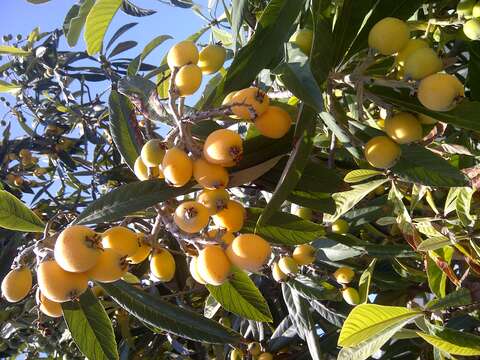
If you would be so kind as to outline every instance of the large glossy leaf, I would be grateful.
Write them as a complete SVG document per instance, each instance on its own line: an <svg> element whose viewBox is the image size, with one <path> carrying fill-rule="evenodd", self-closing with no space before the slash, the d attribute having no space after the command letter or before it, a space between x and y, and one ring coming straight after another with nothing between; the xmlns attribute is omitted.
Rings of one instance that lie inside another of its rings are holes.
<svg viewBox="0 0 480 360"><path fill-rule="evenodd" d="M351 347L357 345L366 340L392 326L397 326L402 327L407 323L417 317L422 315L422 311L416 311L410 310L404 307L388 306L369 304L362 304L355 307L348 316L340 333L338 341L338 345L344 347Z"/></svg>
<svg viewBox="0 0 480 360"><path fill-rule="evenodd" d="M241 336L230 329L225 328L217 322L206 318L191 310L174 305L122 281L118 281L114 283L105 283L101 284L102 288L123 308L143 322L155 328L175 334L182 337L197 341L211 343L227 343L234 344L240 342Z"/></svg>
<svg viewBox="0 0 480 360"><path fill-rule="evenodd" d="M168 185L162 180L148 180L146 181L136 182L123 185L115 189L101 197L86 207L84 211L78 217L75 222L81 224L108 222L116 220L134 212L143 210L158 203L177 196L189 193L193 191L191 184L178 188L172 187Z"/></svg>
<svg viewBox="0 0 480 360"><path fill-rule="evenodd" d="M327 78L330 71L333 67L334 51L332 44L335 44L335 40L332 33L332 26L329 20L324 17L324 9L329 5L328 2L321 0L312 0L312 8L314 31L314 36L312 45L312 49L310 57L312 72L319 85L321 87Z"/></svg>
<svg viewBox="0 0 480 360"><path fill-rule="evenodd" d="M28 56L30 53L30 51L27 51L20 48L18 48L14 46L4 45L0 45L0 54L4 54L16 56Z"/></svg>
<svg viewBox="0 0 480 360"><path fill-rule="evenodd" d="M109 99L110 123L110 130L114 143L125 161L133 171L135 161L140 153L140 145L142 141L138 128L138 124L136 120L135 112L132 104L126 96L119 94L116 90L112 90Z"/></svg>
<svg viewBox="0 0 480 360"><path fill-rule="evenodd" d="M122 3L122 8L121 6L122 11L129 15L137 17L143 17L152 15L156 13L156 11L155 10L142 8L134 4L128 0L123 0Z"/></svg>
<svg viewBox="0 0 480 360"><path fill-rule="evenodd" d="M69 19L70 11L67 15L65 22L68 22L67 31L65 35L67 40L68 45L71 47L75 46L77 43L89 12L93 6L95 2L94 0L85 0L79 7L76 12L76 14L73 18ZM78 6L77 4L73 6Z"/></svg>
<svg viewBox="0 0 480 360"><path fill-rule="evenodd" d="M480 356L480 337L476 336L463 332L450 330L449 336L445 336L441 337L428 334L421 332L417 332L418 335L433 346L447 353L452 355L471 356Z"/></svg>
<svg viewBox="0 0 480 360"><path fill-rule="evenodd" d="M449 246L445 246L444 248L433 251L428 252L426 273L427 271L428 282L429 286L432 291L438 298L442 298L446 296L447 274L448 271L452 271L449 265L453 256L454 250Z"/></svg>
<svg viewBox="0 0 480 360"><path fill-rule="evenodd" d="M468 305L472 303L472 299L471 294L469 290L465 288L461 288L448 294L444 297L439 299L437 298L427 303L426 308L432 311L438 310L442 310L451 307L456 307Z"/></svg>
<svg viewBox="0 0 480 360"><path fill-rule="evenodd" d="M360 303L367 303L368 301L368 297L370 289L370 285L372 277L373 277L373 273L377 259L373 259L369 265L364 271L361 276L359 280L359 289Z"/></svg>
<svg viewBox="0 0 480 360"><path fill-rule="evenodd" d="M377 170L367 169L357 169L351 171L345 175L344 180L345 182L350 183L354 183L361 182L370 178L377 176L384 174L383 173Z"/></svg>
<svg viewBox="0 0 480 360"><path fill-rule="evenodd" d="M303 297L309 301L319 301L324 300L341 301L341 294L339 290L334 286L323 280L317 279L313 277L304 275L298 275L293 279L288 279L288 285L297 292Z"/></svg>
<svg viewBox="0 0 480 360"><path fill-rule="evenodd" d="M409 181L429 186L452 187L457 187L466 185L468 181L467 177L456 168L449 164L447 161L418 144L410 144L408 145L401 145L402 154L400 159L391 170L397 175Z"/></svg>
<svg viewBox="0 0 480 360"><path fill-rule="evenodd" d="M73 339L84 356L89 359L102 360L114 360L119 358L112 324L102 305L92 292L89 290L81 295L79 301L66 302L62 304L63 314L65 321Z"/></svg>
<svg viewBox="0 0 480 360"><path fill-rule="evenodd" d="M86 18L84 38L87 46L87 51L89 55L93 55L101 50L104 38L107 30L114 16L122 4L122 0L97 0Z"/></svg>
<svg viewBox="0 0 480 360"><path fill-rule="evenodd" d="M28 232L43 232L44 228L44 225L40 218L34 213L21 201L13 195L4 190L0 190L0 227L12 230Z"/></svg>
<svg viewBox="0 0 480 360"><path fill-rule="evenodd" d="M291 191L294 190L301 177L313 147L313 139L315 132L316 120L317 116L313 109L305 105L302 110L299 121L297 123L297 127L303 127L304 129L299 136L292 151L281 176L279 182L274 191L270 200L258 220L257 227L267 224L273 215L287 198Z"/></svg>
<svg viewBox="0 0 480 360"><path fill-rule="evenodd" d="M226 76L223 92L225 93L247 87L251 84L259 72L266 67L282 48L284 42L288 39L289 31L298 15L304 4L305 0L290 1L288 0L271 0L263 12L254 34L251 39L238 53L235 57Z"/></svg>
<svg viewBox="0 0 480 360"><path fill-rule="evenodd" d="M244 318L256 321L267 322L273 321L267 302L253 282L244 271L237 269L233 269L232 273L227 281L223 284L219 286L207 285L207 288L212 296L221 304L223 308Z"/></svg>
<svg viewBox="0 0 480 360"><path fill-rule="evenodd" d="M466 227L473 225L474 221L473 217L470 213L472 197L475 191L475 190L469 187L463 187L459 189L456 201L456 211L458 218L462 224Z"/></svg>
<svg viewBox="0 0 480 360"><path fill-rule="evenodd" d="M317 239L325 235L325 230L323 226L303 219L292 214L276 211L270 222L266 225L256 227L256 233L271 242L286 245L294 245L308 243ZM256 208L249 208L244 226L241 231L245 233L254 233L257 220L261 213L262 209Z"/></svg>

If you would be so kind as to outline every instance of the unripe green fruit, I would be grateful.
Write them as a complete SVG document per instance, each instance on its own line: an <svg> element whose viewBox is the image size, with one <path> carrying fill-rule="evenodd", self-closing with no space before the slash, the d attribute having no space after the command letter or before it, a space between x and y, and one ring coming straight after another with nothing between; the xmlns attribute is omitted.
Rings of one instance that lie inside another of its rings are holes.
<svg viewBox="0 0 480 360"><path fill-rule="evenodd" d="M341 267L335 271L333 275L336 281L341 284L346 284L350 283L353 279L355 275L354 271L352 269L344 267Z"/></svg>
<svg viewBox="0 0 480 360"><path fill-rule="evenodd" d="M358 291L354 288L351 288L349 287L342 290L342 294L344 301L351 305L356 305L360 303L360 299Z"/></svg>
<svg viewBox="0 0 480 360"><path fill-rule="evenodd" d="M400 144L405 144L418 141L422 139L423 135L423 129L420 123L416 117L409 113L403 112L397 114L394 116L385 120L385 130L388 135L396 142Z"/></svg>
<svg viewBox="0 0 480 360"><path fill-rule="evenodd" d="M415 51L407 58L405 62L404 73L405 78L408 79L419 80L427 76L435 73L440 71L443 66L443 62L434 50L430 48L420 48Z"/></svg>
<svg viewBox="0 0 480 360"><path fill-rule="evenodd" d="M309 29L303 28L305 29L298 29L291 37L289 41L293 43L299 47L302 52L308 56L310 54L312 46L313 36L313 31Z"/></svg>
<svg viewBox="0 0 480 360"><path fill-rule="evenodd" d="M472 40L480 40L480 20L474 18L469 20L463 25L463 31L464 33L467 37L468 38Z"/></svg>
<svg viewBox="0 0 480 360"><path fill-rule="evenodd" d="M278 265L281 271L285 274L290 275L294 275L298 273L298 265L293 258L289 257L283 257L279 260Z"/></svg>
<svg viewBox="0 0 480 360"><path fill-rule="evenodd" d="M339 234L345 234L347 233L349 229L349 225L348 222L343 219L337 219L336 221L332 223L331 227L331 231L334 233Z"/></svg>
<svg viewBox="0 0 480 360"><path fill-rule="evenodd" d="M472 12L472 16L475 18L479 18L480 16L480 4L478 1L473 7Z"/></svg>
<svg viewBox="0 0 480 360"><path fill-rule="evenodd" d="M369 47L375 49L380 53L384 55L391 55L400 51L408 42L410 35L410 31L407 24L403 21L399 19L391 17L387 17L376 23L370 31L368 38Z"/></svg>

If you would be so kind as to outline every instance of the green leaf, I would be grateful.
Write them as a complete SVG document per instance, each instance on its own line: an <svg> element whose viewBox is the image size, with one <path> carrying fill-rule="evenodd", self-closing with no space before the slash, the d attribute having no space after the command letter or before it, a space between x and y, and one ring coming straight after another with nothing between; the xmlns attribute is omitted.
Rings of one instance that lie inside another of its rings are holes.
<svg viewBox="0 0 480 360"><path fill-rule="evenodd" d="M345 182L350 183L357 183L379 175L383 175L382 171L367 169L357 169L351 171L345 175L344 180Z"/></svg>
<svg viewBox="0 0 480 360"><path fill-rule="evenodd" d="M77 13L74 17L69 20L68 31L65 35L69 46L72 47L76 45L86 21L87 17L95 2L94 0L87 0L82 3L78 9ZM68 19L70 13L66 15Z"/></svg>
<svg viewBox="0 0 480 360"><path fill-rule="evenodd" d="M259 72L263 69L268 67L268 65L282 48L288 38L291 27L304 5L305 0L290 1L288 0L271 0L263 12L260 18L253 36L250 40L238 53L235 57L227 73L223 89L218 88L225 93L247 87L251 84Z"/></svg>
<svg viewBox="0 0 480 360"><path fill-rule="evenodd" d="M452 243L450 239L448 237L444 236L436 236L427 239L423 241L418 245L417 250L418 251L424 251L435 250L443 248L444 246L451 245Z"/></svg>
<svg viewBox="0 0 480 360"><path fill-rule="evenodd" d="M109 125L112 138L117 148L125 161L132 170L133 170L135 162L140 153L141 135L139 131L134 108L131 102L126 96L119 94L116 90L112 90L109 99L109 104L110 120Z"/></svg>
<svg viewBox="0 0 480 360"><path fill-rule="evenodd" d="M89 55L93 55L101 51L104 37L109 26L114 16L122 4L122 0L97 0L86 17L84 38L87 45L87 51Z"/></svg>
<svg viewBox="0 0 480 360"><path fill-rule="evenodd" d="M323 300L340 301L342 297L340 291L334 286L330 284L326 281L322 281L309 276L303 275L297 275L296 277L288 280L289 287L293 289L306 299L310 301L319 301Z"/></svg>
<svg viewBox="0 0 480 360"><path fill-rule="evenodd" d="M86 290L88 291L81 295L79 301L75 301L62 303L63 315L68 328L74 341L84 356L89 359L102 360L114 360L119 358L112 324L105 310L102 305L90 290Z"/></svg>
<svg viewBox="0 0 480 360"><path fill-rule="evenodd" d="M344 347L350 347L355 346L379 333L383 332L388 328L394 327L399 329L415 318L421 316L423 312L410 310L404 307L388 306L369 304L362 304L355 307L348 316L340 333L338 341L338 345Z"/></svg>
<svg viewBox="0 0 480 360"><path fill-rule="evenodd" d="M2 80L0 80L0 93L14 93L21 89L22 87L23 86L19 85L8 83Z"/></svg>
<svg viewBox="0 0 480 360"><path fill-rule="evenodd" d="M416 144L409 144L407 145L401 145L402 154L400 159L391 170L395 174L408 181L414 182L429 186L450 187L457 187L466 185L468 181L467 177L460 171L445 160L427 149L423 146Z"/></svg>
<svg viewBox="0 0 480 360"><path fill-rule="evenodd" d="M472 303L472 299L471 294L469 290L465 288L461 288L448 294L444 297L440 299L437 298L427 303L426 308L431 311L442 310L451 307L458 307L468 305Z"/></svg>
<svg viewBox="0 0 480 360"><path fill-rule="evenodd" d="M257 165L231 173L230 175L230 179L228 183L228 187L235 187L252 182L253 181L262 176L270 170L282 159L284 155L280 155Z"/></svg>
<svg viewBox="0 0 480 360"><path fill-rule="evenodd" d="M473 225L474 219L470 213L471 204L473 193L474 195L475 190L469 187L464 187L459 189L456 201L456 212L459 219L462 224L467 227Z"/></svg>
<svg viewBox="0 0 480 360"><path fill-rule="evenodd" d="M4 45L0 45L0 54L4 54L16 56L26 56L30 55L30 51L28 51L12 46Z"/></svg>
<svg viewBox="0 0 480 360"><path fill-rule="evenodd" d="M159 35L150 41L144 48L140 55L135 58L129 65L126 73L130 76L135 75L138 71L144 59L156 48L168 39L172 39L171 35Z"/></svg>
<svg viewBox="0 0 480 360"><path fill-rule="evenodd" d="M265 322L269 322L273 321L267 302L253 282L244 271L237 269L233 269L232 273L226 282L220 286L206 285L210 293L222 306L226 310L250 320Z"/></svg>
<svg viewBox="0 0 480 360"><path fill-rule="evenodd" d="M118 281L113 283L102 283L101 286L121 307L143 322L158 329L172 333L181 337L197 341L211 343L225 343L234 344L240 342L241 336L232 330L224 327L217 322L206 318L188 309L174 305L122 281Z"/></svg>
<svg viewBox="0 0 480 360"><path fill-rule="evenodd" d="M427 272L428 282L429 286L432 291L438 298L442 298L446 296L446 286L447 278L446 274L435 262L432 258L432 256L427 256ZM446 246L442 249L439 249L434 251L435 254L440 257L442 263L442 267L448 267L453 256L454 251L451 246Z"/></svg>
<svg viewBox="0 0 480 360"><path fill-rule="evenodd" d="M351 139L351 135L349 135L349 131L347 128L348 118L344 112L343 107L342 109L339 104L337 112L339 113L336 120L329 112L323 112L319 114L325 124L332 132L345 149L356 159L363 159L363 153L360 148L359 144L353 144ZM344 123L344 129L339 125L341 122Z"/></svg>
<svg viewBox="0 0 480 360"><path fill-rule="evenodd" d="M12 230L27 232L43 232L45 226L38 216L33 212L21 201L13 195L4 190L0 190L0 227Z"/></svg>
<svg viewBox="0 0 480 360"><path fill-rule="evenodd" d="M284 169L279 182L273 193L271 198L258 220L257 227L263 226L270 220L273 215L287 198L290 193L296 186L301 177L313 147L313 138L315 133L316 113L309 106L304 106L299 119L297 123L297 127L305 127L297 141Z"/></svg>
<svg viewBox="0 0 480 360"><path fill-rule="evenodd" d="M457 331L458 335L454 337L450 337L447 339L432 335L427 334L422 332L417 332L417 334L430 344L435 347L447 353L452 355L471 356L480 356L480 337L476 336L463 332Z"/></svg>
<svg viewBox="0 0 480 360"><path fill-rule="evenodd" d="M369 265L367 269L365 269L361 276L359 280L359 286L358 284L359 290L360 302L362 303L366 303L368 302L368 298L370 287L371 280L373 276L373 273L377 259L373 259Z"/></svg>
<svg viewBox="0 0 480 360"><path fill-rule="evenodd" d="M308 243L317 239L325 234L325 230L323 226L303 219L292 214L281 212L276 212L269 223L263 226L257 226L255 231L257 220L263 209L255 208L247 208L247 219L241 231L245 233L255 233L274 243L286 245L295 245Z"/></svg>
<svg viewBox="0 0 480 360"><path fill-rule="evenodd" d="M236 51L238 40L239 33L241 29L243 21L244 12L248 10L248 0L232 0L231 23L232 35L233 39L232 40L234 48L234 51Z"/></svg>
<svg viewBox="0 0 480 360"><path fill-rule="evenodd" d="M468 63L468 71L467 84L470 90L470 95L469 97L473 100L480 100L480 44L475 41L469 41L467 44L470 56Z"/></svg>
<svg viewBox="0 0 480 360"><path fill-rule="evenodd" d="M189 183L183 187L177 188L169 186L162 180L145 180L147 181L136 182L123 185L104 195L86 207L76 220L75 223L82 224L88 224L114 221L137 211L141 211L158 203L169 199L195 191Z"/></svg>
<svg viewBox="0 0 480 360"><path fill-rule="evenodd" d="M332 26L329 20L325 18L324 14L325 8L329 5L326 1L320 0L312 0L312 10L314 30L314 36L312 46L312 50L310 55L311 67L313 74L319 86L322 86L334 65L334 47L332 46L335 42L332 32Z"/></svg>
<svg viewBox="0 0 480 360"><path fill-rule="evenodd" d="M384 179L376 180L366 183L351 186L353 189L348 191L336 193L332 195L333 198L336 204L336 209L335 213L328 220L332 222L336 220L351 209L357 204L366 196L371 192L378 188L381 185L388 181L385 177Z"/></svg>

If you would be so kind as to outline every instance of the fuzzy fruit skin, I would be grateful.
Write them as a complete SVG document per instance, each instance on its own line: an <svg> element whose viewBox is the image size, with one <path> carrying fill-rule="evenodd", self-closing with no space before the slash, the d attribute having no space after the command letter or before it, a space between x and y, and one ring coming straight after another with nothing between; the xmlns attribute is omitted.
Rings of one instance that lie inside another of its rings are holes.
<svg viewBox="0 0 480 360"><path fill-rule="evenodd" d="M199 88L201 84L202 80L202 71L197 65L193 64L189 64L181 67L177 73L175 79L175 85L178 90L180 96L182 97L194 94Z"/></svg>
<svg viewBox="0 0 480 360"><path fill-rule="evenodd" d="M1 291L4 298L8 301L12 303L20 301L26 297L30 291L32 287L32 274L29 268L25 267L20 268L11 270L7 274L3 280L1 284Z"/></svg>
<svg viewBox="0 0 480 360"><path fill-rule="evenodd" d="M85 292L88 286L88 278L86 273L74 273L65 271L53 260L49 260L39 264L37 271L37 283L42 294L50 300L61 303L76 298Z"/></svg>
<svg viewBox="0 0 480 360"><path fill-rule="evenodd" d="M420 122L414 115L405 112L401 112L392 117L385 120L385 132L397 143L401 144L405 144L418 141L422 139L423 135L423 129Z"/></svg>
<svg viewBox="0 0 480 360"><path fill-rule="evenodd" d="M420 83L417 94L418 100L427 108L434 111L449 111L455 107L459 99L464 96L464 85L453 75L441 73L437 73L424 78Z"/></svg>
<svg viewBox="0 0 480 360"><path fill-rule="evenodd" d="M407 24L403 21L399 19L391 17L386 17L375 24L369 33L368 40L369 47L378 50L379 53L385 55L391 55L400 51L407 43L410 36L410 32Z"/></svg>
<svg viewBox="0 0 480 360"><path fill-rule="evenodd" d="M409 39L405 46L400 50L396 56L395 60L396 64L403 67L405 64L406 59L414 52L419 49L424 48L428 48L429 45L428 42L422 39Z"/></svg>
<svg viewBox="0 0 480 360"><path fill-rule="evenodd" d="M298 273L298 265L292 257L282 257L278 262L280 269L284 274L293 276Z"/></svg>
<svg viewBox="0 0 480 360"><path fill-rule="evenodd" d="M101 234L102 238L102 244L104 248L110 248L112 249L122 256L126 256L127 257L133 255L137 251L139 247L137 234L133 231L128 228L121 226L114 226Z"/></svg>
<svg viewBox="0 0 480 360"><path fill-rule="evenodd" d="M144 163L140 155L136 160L134 164L134 172L138 179L142 181L148 180L149 178L148 169L147 167ZM160 168L159 166L150 168L151 174L152 174L152 178L164 178L163 173Z"/></svg>
<svg viewBox="0 0 480 360"><path fill-rule="evenodd" d="M128 265L124 257L112 249L106 248L102 253L96 265L91 269L87 273L88 277L93 280L107 283L116 281L123 277L127 273Z"/></svg>
<svg viewBox="0 0 480 360"><path fill-rule="evenodd" d="M232 106L232 111L238 118L246 120L253 120L264 113L267 109L269 105L269 98L263 91L258 88L254 87L250 87L235 92L231 98L230 102L227 104L245 104L243 105Z"/></svg>
<svg viewBox="0 0 480 360"><path fill-rule="evenodd" d="M291 126L292 120L288 112L280 107L276 106L269 106L265 112L261 115L255 119L255 125L259 132L264 136L270 138L277 139L281 138L287 134Z"/></svg>
<svg viewBox="0 0 480 360"><path fill-rule="evenodd" d="M293 43L299 47L302 52L308 56L310 54L312 46L313 36L313 31L309 29L305 28L301 29L299 29L293 34L289 40L292 44Z"/></svg>
<svg viewBox="0 0 480 360"><path fill-rule="evenodd" d="M209 221L209 213L206 207L198 202L194 201L186 201L178 206L174 214L174 221L179 228L184 231L188 233L196 233L200 231L206 227Z"/></svg>
<svg viewBox="0 0 480 360"><path fill-rule="evenodd" d="M480 4L478 2L473 6L472 11L472 17L475 18L479 18L480 16Z"/></svg>
<svg viewBox="0 0 480 360"><path fill-rule="evenodd" d="M176 187L181 187L188 183L192 176L193 172L193 162L184 151L178 148L174 147L167 150L164 158L162 163L162 167L165 178L169 183Z"/></svg>
<svg viewBox="0 0 480 360"><path fill-rule="evenodd" d="M229 175L227 170L223 167L219 165L212 164L201 158L199 158L193 162L193 175L195 179L203 188L213 190L213 189L224 188L228 185L229 179Z"/></svg>
<svg viewBox="0 0 480 360"><path fill-rule="evenodd" d="M197 269L200 276L206 283L217 286L223 284L226 280L229 274L230 274L231 264L224 251L220 246L212 245L208 245L200 251L197 261Z"/></svg>
<svg viewBox="0 0 480 360"><path fill-rule="evenodd" d="M168 282L172 280L175 274L176 265L173 257L171 253L167 249L161 248L156 251L152 256L150 263L150 270L153 275L158 279L163 282Z"/></svg>
<svg viewBox="0 0 480 360"><path fill-rule="evenodd" d="M421 124L430 125L436 124L439 121L427 115L421 114L417 114L417 116Z"/></svg>
<svg viewBox="0 0 480 360"><path fill-rule="evenodd" d="M248 350L251 355L256 356L260 355L261 351L261 347L259 343L257 342L252 342L248 344Z"/></svg>
<svg viewBox="0 0 480 360"><path fill-rule="evenodd" d="M352 269L344 267L341 267L335 271L333 275L336 281L341 284L346 284L350 283L353 279L355 275L354 271Z"/></svg>
<svg viewBox="0 0 480 360"><path fill-rule="evenodd" d="M229 167L233 166L240 161L243 153L243 142L239 134L229 129L220 129L212 132L206 139L203 148L203 153L205 160L213 164L217 164L225 167Z"/></svg>
<svg viewBox="0 0 480 360"><path fill-rule="evenodd" d="M360 299L358 291L354 288L348 287L344 289L343 288L342 293L343 299L349 304L353 306L356 305L358 305L360 303Z"/></svg>
<svg viewBox="0 0 480 360"><path fill-rule="evenodd" d="M136 252L132 255L128 257L127 256L127 261L132 264L138 264L144 261L149 255L152 249L151 246L142 241L142 239L144 235L140 234L138 237L138 242L139 246Z"/></svg>
<svg viewBox="0 0 480 360"><path fill-rule="evenodd" d="M210 44L201 50L199 54L198 66L199 66L203 74L212 74L216 72L221 69L225 61L226 57L226 50L223 46Z"/></svg>
<svg viewBox="0 0 480 360"><path fill-rule="evenodd" d="M467 21L463 26L463 31L466 37L472 40L480 40L480 20L474 18Z"/></svg>
<svg viewBox="0 0 480 360"><path fill-rule="evenodd" d="M197 282L204 285L206 284L206 282L201 276L199 273L198 268L198 257L194 256L196 257L192 257L190 262L189 267L190 273L193 279Z"/></svg>
<svg viewBox="0 0 480 360"><path fill-rule="evenodd" d="M199 56L198 50L194 42L186 40L187 41L182 41L174 45L169 51L167 57L167 62L171 70L175 67L181 67L190 63L195 64L198 62Z"/></svg>
<svg viewBox="0 0 480 360"><path fill-rule="evenodd" d="M296 263L300 265L308 265L314 262L315 260L315 255L316 249L312 246L308 244L302 244L297 246L296 246L293 252L292 256Z"/></svg>
<svg viewBox="0 0 480 360"><path fill-rule="evenodd" d="M61 304L48 299L44 295L40 293L39 298L39 310L44 314L48 316L53 318L57 318L63 316L63 312L62 309Z"/></svg>
<svg viewBox="0 0 480 360"><path fill-rule="evenodd" d="M399 146L387 136L377 136L368 141L364 148L364 152L366 160L374 167L383 169L387 169L393 166L401 154L401 150Z"/></svg>
<svg viewBox="0 0 480 360"><path fill-rule="evenodd" d="M272 276L274 280L278 282L282 282L286 280L289 277L284 273L283 273L279 266L279 265L276 261L272 266Z"/></svg>
<svg viewBox="0 0 480 360"><path fill-rule="evenodd" d="M226 253L231 263L242 269L252 272L258 271L265 263L270 256L271 252L271 247L269 243L260 236L253 234L241 234L234 239L227 249Z"/></svg>
<svg viewBox="0 0 480 360"><path fill-rule="evenodd" d="M232 232L226 231L225 231L221 237L221 241L227 245L231 244L233 241L235 237ZM219 229L212 229L207 232L207 237L210 239L216 239Z"/></svg>
<svg viewBox="0 0 480 360"><path fill-rule="evenodd" d="M212 190L206 189L201 191L197 197L197 201L205 206L208 210L210 215L213 215L222 210L226 205L230 198L229 193L224 189L218 189Z"/></svg>
<svg viewBox="0 0 480 360"><path fill-rule="evenodd" d="M75 225L68 227L61 232L54 246L54 255L57 262L65 271L74 272L85 272L92 268L97 262L102 252L102 247L99 234L85 226L79 225Z"/></svg>
<svg viewBox="0 0 480 360"><path fill-rule="evenodd" d="M244 359L244 355L242 350L238 349L233 349L230 353L230 360L242 360Z"/></svg>
<svg viewBox="0 0 480 360"><path fill-rule="evenodd" d="M270 353L262 353L262 355L261 353L257 359L258 360L273 360L273 355Z"/></svg>
<svg viewBox="0 0 480 360"><path fill-rule="evenodd" d="M337 220L333 222L331 226L331 230L333 233L340 234L345 234L347 233L349 229L349 225L348 222L343 219L337 219Z"/></svg>
<svg viewBox="0 0 480 360"><path fill-rule="evenodd" d="M164 155L165 155L165 151L163 143L160 139L151 139L142 146L141 153L141 158L144 164L149 167L158 167L162 163Z"/></svg>
<svg viewBox="0 0 480 360"><path fill-rule="evenodd" d="M236 201L232 200L228 200L226 203L224 208L212 216L213 221L217 227L223 228L231 232L235 232L239 231L243 226L246 215L246 211L242 204Z"/></svg>
<svg viewBox="0 0 480 360"><path fill-rule="evenodd" d="M404 77L408 79L419 80L427 76L435 73L441 71L443 67L443 63L441 59L433 49L429 48L420 48L415 51L408 56L405 62L404 71Z"/></svg>

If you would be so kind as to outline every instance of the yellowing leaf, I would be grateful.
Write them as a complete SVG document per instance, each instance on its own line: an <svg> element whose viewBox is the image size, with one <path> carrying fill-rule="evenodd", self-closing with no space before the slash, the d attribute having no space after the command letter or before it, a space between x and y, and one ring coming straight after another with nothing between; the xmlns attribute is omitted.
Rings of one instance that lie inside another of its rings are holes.
<svg viewBox="0 0 480 360"><path fill-rule="evenodd" d="M13 195L4 190L0 190L0 227L6 228L12 230L31 232L42 232L44 227L43 223L38 216L34 213L21 201Z"/></svg>
<svg viewBox="0 0 480 360"><path fill-rule="evenodd" d="M27 56L31 53L30 52L13 46L1 45L0 46L0 54L5 54L17 56Z"/></svg>
<svg viewBox="0 0 480 360"><path fill-rule="evenodd" d="M21 86L5 82L5 81L0 80L0 93L10 93L15 92L20 89L21 89Z"/></svg>
<svg viewBox="0 0 480 360"><path fill-rule="evenodd" d="M460 343L465 343L463 336L455 337L457 344L456 344L436 336L431 335L421 332L417 332L418 335L433 346L443 351L453 355L470 356L480 356L480 338L478 338L477 343L468 345Z"/></svg>
<svg viewBox="0 0 480 360"><path fill-rule="evenodd" d="M122 4L122 0L97 0L88 15L86 20L84 38L87 45L87 51L89 55L93 55L100 51L102 46L103 40L107 30L114 16Z"/></svg>

